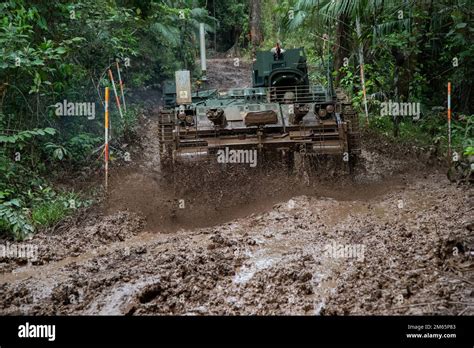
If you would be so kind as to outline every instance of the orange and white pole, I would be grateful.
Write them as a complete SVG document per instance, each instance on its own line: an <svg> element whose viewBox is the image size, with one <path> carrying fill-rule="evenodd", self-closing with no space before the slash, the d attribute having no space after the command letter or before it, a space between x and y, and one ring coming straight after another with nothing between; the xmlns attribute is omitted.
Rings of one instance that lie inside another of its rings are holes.
<svg viewBox="0 0 474 348"><path fill-rule="evenodd" d="M120 72L119 62L117 60L116 64L117 72L118 72L119 84L121 92L121 94L124 110L126 113L126 105L124 96L123 83Z"/></svg>
<svg viewBox="0 0 474 348"><path fill-rule="evenodd" d="M447 109L448 125L448 152L449 160L452 161L451 150L451 82L448 82L448 105Z"/></svg>
<svg viewBox="0 0 474 348"><path fill-rule="evenodd" d="M115 84L112 73L111 69L108 70L110 79L111 80L117 105L121 118L123 118L122 110L121 107L119 98L117 92Z"/></svg>
<svg viewBox="0 0 474 348"><path fill-rule="evenodd" d="M105 189L107 192L108 182L108 170L109 150L109 137L108 133L109 125L109 113L108 109L109 103L109 89L107 86L105 89L105 116L104 120L105 142L104 152L105 170Z"/></svg>

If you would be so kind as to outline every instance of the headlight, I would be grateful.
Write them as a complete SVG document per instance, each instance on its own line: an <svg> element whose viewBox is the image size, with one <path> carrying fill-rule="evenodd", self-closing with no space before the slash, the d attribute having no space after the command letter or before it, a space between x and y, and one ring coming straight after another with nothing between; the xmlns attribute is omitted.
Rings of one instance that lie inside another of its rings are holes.
<svg viewBox="0 0 474 348"><path fill-rule="evenodd" d="M327 113L325 109L319 109L318 114L321 118L325 117Z"/></svg>
<svg viewBox="0 0 474 348"><path fill-rule="evenodd" d="M306 115L309 111L309 105L305 104L302 104L298 105L297 109L297 113Z"/></svg>
<svg viewBox="0 0 474 348"><path fill-rule="evenodd" d="M192 115L186 115L185 119L186 121L186 123L191 124L193 123L194 119Z"/></svg>
<svg viewBox="0 0 474 348"><path fill-rule="evenodd" d="M326 107L326 111L329 113L333 113L334 111L334 107L333 105L329 105Z"/></svg>

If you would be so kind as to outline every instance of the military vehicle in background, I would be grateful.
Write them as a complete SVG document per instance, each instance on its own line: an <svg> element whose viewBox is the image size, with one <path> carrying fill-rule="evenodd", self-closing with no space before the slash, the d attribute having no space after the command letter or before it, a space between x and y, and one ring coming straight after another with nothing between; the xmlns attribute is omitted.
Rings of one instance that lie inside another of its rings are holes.
<svg viewBox="0 0 474 348"><path fill-rule="evenodd" d="M310 84L306 56L302 48L284 50L278 54L268 51L257 52L252 71L252 88L234 88L222 91L216 89L191 91L191 84L188 71L176 71L176 82L165 85L164 92L164 105L159 114L160 129L159 134L161 160L172 162L213 157L221 149L258 149L259 159L276 157L268 154L278 154L291 165L294 160L294 154L298 153L307 156L328 155L337 156L349 166L355 163L359 150L358 116L343 92L334 90L329 72L327 78L327 86Z"/></svg>

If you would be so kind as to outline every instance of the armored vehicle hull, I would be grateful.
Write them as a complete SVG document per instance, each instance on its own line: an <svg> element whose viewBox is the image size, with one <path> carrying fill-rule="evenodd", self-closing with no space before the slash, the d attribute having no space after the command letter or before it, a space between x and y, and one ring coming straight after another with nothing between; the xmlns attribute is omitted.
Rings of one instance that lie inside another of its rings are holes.
<svg viewBox="0 0 474 348"><path fill-rule="evenodd" d="M290 156L296 152L308 155L331 155L340 156L343 161L353 165L359 151L358 140L358 119L343 91L334 91L331 84L326 88L320 85L309 85L306 66L306 60L302 48L285 51L280 57L276 57L270 52L259 52L253 67L253 87L221 91L213 90L193 92L187 104L172 103L178 93L182 96L188 94L177 89L174 97L169 93L165 95L167 102L160 112L160 148L162 161L171 162L212 157L220 150L231 149L255 149L260 154L271 152L280 153L283 157Z"/></svg>

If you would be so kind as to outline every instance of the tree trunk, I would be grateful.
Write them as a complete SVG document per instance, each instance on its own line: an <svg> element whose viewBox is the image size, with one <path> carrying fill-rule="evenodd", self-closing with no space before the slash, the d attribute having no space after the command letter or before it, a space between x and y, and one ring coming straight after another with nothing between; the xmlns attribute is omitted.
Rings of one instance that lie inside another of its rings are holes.
<svg viewBox="0 0 474 348"><path fill-rule="evenodd" d="M250 0L250 29L252 49L255 54L256 49L262 44L263 40L263 35L261 19L261 0Z"/></svg>
<svg viewBox="0 0 474 348"><path fill-rule="evenodd" d="M336 31L336 42L334 48L334 70L338 72L336 76L335 82L335 86L338 87L343 76L344 75L338 71L343 66L344 58L349 59L350 52L348 50L349 43L348 40L348 36L344 26L347 19L347 15L341 14L338 19Z"/></svg>
<svg viewBox="0 0 474 348"><path fill-rule="evenodd" d="M409 68L410 64L410 56L407 56L397 48L392 47L391 51L395 61L394 72L394 96L396 102L404 102L408 101L409 93L410 72ZM393 122L394 126L393 133L394 137L399 137L400 129L401 116L393 116Z"/></svg>
<svg viewBox="0 0 474 348"><path fill-rule="evenodd" d="M356 30L358 38L359 44L358 52L359 54L360 73L361 77L361 83L363 91L363 96L366 118L366 124L368 127L369 123L368 108L367 103L366 90L365 83L364 62L364 55L363 48L362 35L360 22L360 18L358 16L356 19Z"/></svg>
<svg viewBox="0 0 474 348"><path fill-rule="evenodd" d="M399 92L398 94L399 88L399 74L400 66L396 64L394 68L394 84L395 88L394 92L395 100L398 101L399 97ZM393 135L396 139L397 138L399 137L400 123L400 116L396 116L392 115L393 127Z"/></svg>

